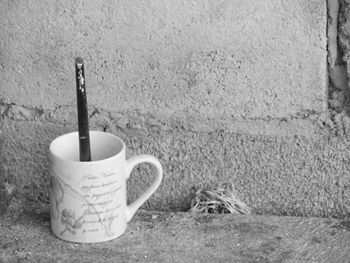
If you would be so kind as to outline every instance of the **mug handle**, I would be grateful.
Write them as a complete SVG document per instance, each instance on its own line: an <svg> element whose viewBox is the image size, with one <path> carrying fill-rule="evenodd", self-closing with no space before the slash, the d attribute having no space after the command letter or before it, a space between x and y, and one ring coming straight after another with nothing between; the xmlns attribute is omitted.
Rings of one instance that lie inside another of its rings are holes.
<svg viewBox="0 0 350 263"><path fill-rule="evenodd" d="M156 177L149 188L143 193L134 201L129 205L127 206L126 213L126 221L128 222L131 220L135 213L138 209L156 190L159 186L161 182L163 176L163 172L162 167L159 161L154 157L150 155L140 155L129 158L126 162L126 179L128 179L130 175L133 168L137 165L141 163L149 163L153 165L156 169Z"/></svg>

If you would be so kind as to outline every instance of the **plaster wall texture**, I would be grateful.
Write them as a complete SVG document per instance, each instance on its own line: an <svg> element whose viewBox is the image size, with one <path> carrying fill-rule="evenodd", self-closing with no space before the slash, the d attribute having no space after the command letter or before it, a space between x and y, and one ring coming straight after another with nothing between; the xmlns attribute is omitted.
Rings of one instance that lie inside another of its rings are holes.
<svg viewBox="0 0 350 263"><path fill-rule="evenodd" d="M222 182L233 182L242 199L257 213L266 213L290 215L345 216L350 210L350 190L349 167L350 155L347 151L349 132L349 119L345 113L334 115L328 112L327 41L326 31L327 19L326 2L321 0L284 2L250 0L212 1L75 1L2 1L0 3L0 98L1 106L0 165L1 205L6 207L13 198L47 201L47 148L50 141L59 135L77 129L73 61L77 55L86 59L86 76L91 128L116 134L126 141L129 156L140 153L152 154L161 159L165 172L161 187L145 206L150 209L169 210L187 210L195 187ZM144 166L131 176L129 198L133 199L150 180L149 175L151 168Z"/></svg>
<svg viewBox="0 0 350 263"><path fill-rule="evenodd" d="M299 136L259 136L233 133L220 130L208 132L190 131L175 126L171 129L145 124L138 126L144 116L134 115L128 126L118 126L116 119L111 121L107 131L119 135L126 143L128 157L142 153L151 153L161 160L164 170L164 179L159 189L143 208L166 211L173 210L185 210L189 208L194 189L208 184L215 185L219 182L233 182L240 198L250 206L254 213L261 214L344 217L349 213L350 203L350 155L349 151L350 125L349 119L344 117L347 122L346 126L335 126L334 132L346 131L344 135L317 135L313 137ZM1 200L4 206L10 205L11 197L47 201L47 164L46 155L48 142L57 136L74 128L75 123L67 124L37 121L8 121L3 124L4 132L1 143L2 147L1 152L2 163L1 167L2 179L6 189L2 194L11 193L11 195ZM151 180L149 167L141 166L131 177L129 183L130 188L129 198L133 199ZM91 122L93 129L100 129L100 119L105 118L102 114ZM331 134L332 130L320 120L319 130Z"/></svg>
<svg viewBox="0 0 350 263"><path fill-rule="evenodd" d="M265 118L279 118L293 116L302 111L321 111L325 109L326 77L326 4L320 0L305 1L296 0L291 4L271 0L257 1L232 0L228 1L136 1L46 1L3 1L1 3L1 73L2 85L0 94L5 102L46 109L75 103L73 58L79 55L86 59L88 93L90 106L116 111L123 111L132 109L154 114L161 119L173 118L214 119Z"/></svg>

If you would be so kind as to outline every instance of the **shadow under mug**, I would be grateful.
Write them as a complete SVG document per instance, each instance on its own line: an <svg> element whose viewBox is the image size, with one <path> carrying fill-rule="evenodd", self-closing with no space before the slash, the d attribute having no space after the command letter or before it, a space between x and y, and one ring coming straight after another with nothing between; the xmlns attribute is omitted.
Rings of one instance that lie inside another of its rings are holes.
<svg viewBox="0 0 350 263"><path fill-rule="evenodd" d="M61 136L52 141L49 147L50 201L50 219L52 232L61 239L72 242L83 243L93 243L109 241L118 237L125 232L127 224L141 205L156 191L162 180L162 168L160 162L154 157L150 155L139 155L126 160L125 144L120 138L108 133L97 131L90 131L90 139L92 162L79 162L79 145L78 132L69 133ZM144 162L149 163L156 168L156 176L150 187L133 202L128 206L126 202L126 182L133 168L137 165Z"/></svg>

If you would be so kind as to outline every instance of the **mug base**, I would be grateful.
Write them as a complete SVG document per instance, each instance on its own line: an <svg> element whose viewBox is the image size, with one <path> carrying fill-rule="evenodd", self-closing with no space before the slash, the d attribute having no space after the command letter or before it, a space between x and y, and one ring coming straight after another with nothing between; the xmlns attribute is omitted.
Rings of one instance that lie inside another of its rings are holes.
<svg viewBox="0 0 350 263"><path fill-rule="evenodd" d="M71 235L64 235L55 233L55 232L51 226L51 231L54 235L56 237L64 241L70 242L73 243L82 243L86 244L101 243L112 241L112 240L117 239L122 236L125 232L125 229L119 233L114 234L116 235L110 236L106 236L100 237L96 235L93 237L81 236L79 237Z"/></svg>

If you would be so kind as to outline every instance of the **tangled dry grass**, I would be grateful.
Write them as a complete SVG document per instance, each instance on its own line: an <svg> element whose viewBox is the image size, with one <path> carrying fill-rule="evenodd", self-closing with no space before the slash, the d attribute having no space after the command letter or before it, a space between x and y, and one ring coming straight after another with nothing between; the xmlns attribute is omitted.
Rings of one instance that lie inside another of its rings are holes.
<svg viewBox="0 0 350 263"><path fill-rule="evenodd" d="M200 189L195 193L195 197L192 199L190 211L200 213L213 213L220 214L224 213L243 214L250 214L251 212L248 206L242 201L238 197L233 184L220 184L216 187L210 187L210 186Z"/></svg>

